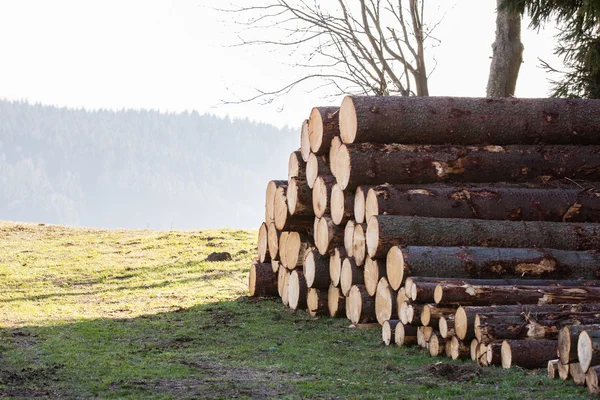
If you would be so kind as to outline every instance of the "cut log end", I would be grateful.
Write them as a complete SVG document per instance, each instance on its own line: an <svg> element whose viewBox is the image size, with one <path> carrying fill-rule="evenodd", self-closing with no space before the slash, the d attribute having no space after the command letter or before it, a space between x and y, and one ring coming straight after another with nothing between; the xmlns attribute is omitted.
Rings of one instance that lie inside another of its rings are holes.
<svg viewBox="0 0 600 400"><path fill-rule="evenodd" d="M281 232L277 230L274 222L270 222L267 232L268 251L272 260L279 260L279 244L280 236Z"/></svg>
<svg viewBox="0 0 600 400"><path fill-rule="evenodd" d="M382 341L384 345L388 346L393 343L395 343L395 329L399 322L398 320L387 320L382 323Z"/></svg>
<svg viewBox="0 0 600 400"><path fill-rule="evenodd" d="M286 225L287 220L289 213L286 194L287 192L287 187L278 187L275 194L274 201L274 217L275 225L279 230L283 230Z"/></svg>
<svg viewBox="0 0 600 400"><path fill-rule="evenodd" d="M342 101L340 108L339 123L340 130L340 134L341 138L344 143L353 143L356 137L357 129L358 126L356 112L353 100L351 96L346 96Z"/></svg>
<svg viewBox="0 0 600 400"><path fill-rule="evenodd" d="M377 286L380 280L385 274L385 270L383 265L377 260L367 258L365 262L364 271L364 283L368 293L372 296L376 294L377 290Z"/></svg>
<svg viewBox="0 0 600 400"><path fill-rule="evenodd" d="M309 136L309 121L308 119L304 121L303 120L301 131L301 153L302 157L305 162L308 161L309 156L311 152Z"/></svg>
<svg viewBox="0 0 600 400"><path fill-rule="evenodd" d="M382 276L377 286L375 297L375 312L377 321L381 324L390 319L397 317L396 306L397 306L396 299L396 294L392 291L386 278Z"/></svg>
<svg viewBox="0 0 600 400"><path fill-rule="evenodd" d="M289 303L289 307L294 310L299 309L305 309L307 306L307 300L308 288L306 284L306 281L302 272L298 270L293 270L289 278L289 291L288 295Z"/></svg>
<svg viewBox="0 0 600 400"><path fill-rule="evenodd" d="M444 346L445 344L443 339L439 338L437 334L433 333L430 337L428 342L428 346L429 352L432 357L437 357L439 356L445 351Z"/></svg>
<svg viewBox="0 0 600 400"><path fill-rule="evenodd" d="M582 370L587 371L591 365L594 354L595 349L590 336L588 332L584 331L579 334L577 345L577 353L579 362Z"/></svg>
<svg viewBox="0 0 600 400"><path fill-rule="evenodd" d="M430 305L426 304L427 305L424 305L422 310L421 313L420 319L423 326L428 326L431 320L431 310Z"/></svg>
<svg viewBox="0 0 600 400"><path fill-rule="evenodd" d="M348 221L345 227L344 234L344 246L346 250L348 256L352 257L353 255L353 242L354 234L355 222L351 220L349 221Z"/></svg>
<svg viewBox="0 0 600 400"><path fill-rule="evenodd" d="M571 348L572 348L570 331L568 326L564 326L566 327L561 328L558 335L558 354L561 364L568 364L571 360L570 361L571 355Z"/></svg>
<svg viewBox="0 0 600 400"><path fill-rule="evenodd" d="M312 191L313 209L316 216L320 218L325 214L328 209L328 195L327 184L323 177L319 176L316 180L313 187Z"/></svg>
<svg viewBox="0 0 600 400"><path fill-rule="evenodd" d="M353 258L348 257L343 260L342 264L340 280L340 288L344 296L348 296L352 286L360 284L364 284L364 273L358 267L355 262Z"/></svg>
<svg viewBox="0 0 600 400"><path fill-rule="evenodd" d="M318 159L315 154L311 153L309 156L306 167L306 178L308 186L312 189L319 175L319 170Z"/></svg>
<svg viewBox="0 0 600 400"><path fill-rule="evenodd" d="M333 221L336 225L340 225L343 221L347 211L345 208L345 196L343 191L340 186L336 183L333 187L331 191L331 197L330 206L331 216Z"/></svg>
<svg viewBox="0 0 600 400"><path fill-rule="evenodd" d="M443 289L443 285L438 285L435 287L434 294L434 302L437 304L439 304L443 302L443 294L444 290Z"/></svg>
<svg viewBox="0 0 600 400"><path fill-rule="evenodd" d="M308 125L308 134L309 138L310 148L312 152L318 152L323 144L323 122L321 114L318 108L316 107L311 110Z"/></svg>
<svg viewBox="0 0 600 400"><path fill-rule="evenodd" d="M358 187L355 192L354 201L354 217L357 223L364 223L366 215L366 203L364 190L362 187Z"/></svg>
<svg viewBox="0 0 600 400"><path fill-rule="evenodd" d="M559 362L558 365L558 374L560 379L563 380L567 380L569 376L569 372L570 364L562 364L562 362Z"/></svg>
<svg viewBox="0 0 600 400"><path fill-rule="evenodd" d="M365 231L364 233L363 225L359 224L355 224L354 228L353 241L353 257L355 258L357 265L361 266L364 264L366 257L366 250Z"/></svg>
<svg viewBox="0 0 600 400"><path fill-rule="evenodd" d="M259 260L262 263L267 262L271 259L268 247L268 228L266 223L262 223L259 229L258 234L258 241L257 245Z"/></svg>
<svg viewBox="0 0 600 400"><path fill-rule="evenodd" d="M373 298L367 295L364 285L353 285L347 298L347 316L353 324L373 322L375 319L375 308Z"/></svg>
<svg viewBox="0 0 600 400"><path fill-rule="evenodd" d="M326 218L318 218L317 216L318 220L315 235L315 244L321 255L325 255L328 249L330 241L330 234L329 229L328 222Z"/></svg>
<svg viewBox="0 0 600 400"><path fill-rule="evenodd" d="M557 379L558 377L558 363L560 362L557 358L556 360L552 360L548 361L547 368L547 374L548 378L553 379Z"/></svg>
<svg viewBox="0 0 600 400"><path fill-rule="evenodd" d="M350 153L345 145L341 145L337 151L336 156L335 163L336 177L338 182L345 191L348 187L351 173L351 164Z"/></svg>
<svg viewBox="0 0 600 400"><path fill-rule="evenodd" d="M464 341L467 336L468 326L468 320L466 312L463 307L459 307L456 312L454 321L455 331L456 336L460 339Z"/></svg>
<svg viewBox="0 0 600 400"><path fill-rule="evenodd" d="M295 214L298 197L298 183L295 178L291 178L288 182L289 182L286 195L287 205L288 210L291 216Z"/></svg>
<svg viewBox="0 0 600 400"><path fill-rule="evenodd" d="M511 348L509 342L508 343L506 340L502 342L501 351L501 363L503 368L506 369L510 369L512 364L512 353Z"/></svg>
<svg viewBox="0 0 600 400"><path fill-rule="evenodd" d="M324 290L320 290L315 288L309 288L307 296L307 310L311 316L328 315L328 291Z"/></svg>
<svg viewBox="0 0 600 400"><path fill-rule="evenodd" d="M273 273L271 265L267 263L260 263L254 262L251 266L249 274L249 290L250 296L254 296L258 297L265 296L276 296L278 293L278 284L277 275Z"/></svg>
<svg viewBox="0 0 600 400"><path fill-rule="evenodd" d="M479 341L478 343L477 339L473 339L470 344L470 356L472 360L473 361L477 362L477 354L479 346Z"/></svg>
<svg viewBox="0 0 600 400"><path fill-rule="evenodd" d="M341 140L339 136L335 136L332 140L331 145L329 152L329 164L330 170L332 175L337 178L336 162L337 158L337 153L342 144Z"/></svg>
<svg viewBox="0 0 600 400"><path fill-rule="evenodd" d="M375 259L379 245L379 223L377 218L370 218L367 223L366 238L366 245L368 254Z"/></svg>
<svg viewBox="0 0 600 400"><path fill-rule="evenodd" d="M302 158L301 152L291 152L288 162L288 182L291 178L298 177L304 177L305 174L304 161Z"/></svg>
<svg viewBox="0 0 600 400"><path fill-rule="evenodd" d="M587 371L585 378L586 384L590 393L595 394L600 394L599 378L600 374L600 366L594 366Z"/></svg>
<svg viewBox="0 0 600 400"><path fill-rule="evenodd" d="M328 303L328 309L330 317L341 317L346 315L346 304L345 297L341 293L340 289L332 285L329 288L327 297Z"/></svg>
<svg viewBox="0 0 600 400"><path fill-rule="evenodd" d="M366 196L365 203L365 216L366 220L375 215L379 215L379 203L377 198L377 194L375 189L371 188L368 192Z"/></svg>
<svg viewBox="0 0 600 400"><path fill-rule="evenodd" d="M400 247L394 245L388 252L386 256L386 271L389 283L394 290L398 290L402 284L404 276L404 266L405 266L403 253ZM367 244L369 240L368 238L369 232L369 228L367 228ZM407 293L408 296L412 293Z"/></svg>

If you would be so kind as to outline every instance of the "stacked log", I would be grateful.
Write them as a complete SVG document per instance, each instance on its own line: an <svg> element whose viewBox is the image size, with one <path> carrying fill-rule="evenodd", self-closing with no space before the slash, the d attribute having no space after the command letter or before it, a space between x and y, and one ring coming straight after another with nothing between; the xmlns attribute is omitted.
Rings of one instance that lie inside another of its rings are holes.
<svg viewBox="0 0 600 400"><path fill-rule="evenodd" d="M317 316L346 317L354 324L380 323L383 344L396 346L421 345L433 357L470 358L482 365L547 369L550 376L587 384L591 391L600 391L600 252L600 122L600 100L346 97L340 107L315 107L302 125L300 149L290 154L287 180L273 180L267 185L265 219L258 232L258 256L249 276L251 295L280 295L285 305Z"/></svg>

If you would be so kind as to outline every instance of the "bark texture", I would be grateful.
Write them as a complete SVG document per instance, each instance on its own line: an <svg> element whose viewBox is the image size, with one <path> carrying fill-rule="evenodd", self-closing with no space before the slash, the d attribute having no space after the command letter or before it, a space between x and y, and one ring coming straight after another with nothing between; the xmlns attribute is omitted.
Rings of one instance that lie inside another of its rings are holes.
<svg viewBox="0 0 600 400"><path fill-rule="evenodd" d="M251 266L249 276L249 292L250 296L262 297L263 296L278 296L277 274L274 274L270 263L261 263L255 260Z"/></svg>
<svg viewBox="0 0 600 400"><path fill-rule="evenodd" d="M541 368L547 366L549 361L556 357L557 349L557 342L552 340L534 340L530 341L516 340L506 340L502 342L502 364L503 368L510 368L514 366L530 369Z"/></svg>

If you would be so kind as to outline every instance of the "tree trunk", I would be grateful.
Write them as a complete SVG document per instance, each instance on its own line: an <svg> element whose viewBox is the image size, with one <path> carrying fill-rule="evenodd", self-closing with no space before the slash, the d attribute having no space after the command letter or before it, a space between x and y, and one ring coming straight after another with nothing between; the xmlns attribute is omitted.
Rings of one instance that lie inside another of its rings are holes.
<svg viewBox="0 0 600 400"><path fill-rule="evenodd" d="M479 342L487 344L498 340L507 339L525 339L527 331L527 322L522 316L502 313L488 313L484 314L477 314L474 323L474 328L475 336Z"/></svg>
<svg viewBox="0 0 600 400"><path fill-rule="evenodd" d="M569 222L600 222L600 193L594 189L583 189L574 185L511 185L507 184L485 185L467 185L454 186L442 185L381 185L369 190L366 198L365 211L367 220L373 215L396 215L444 218L467 218L491 220L515 220Z"/></svg>
<svg viewBox="0 0 600 400"><path fill-rule="evenodd" d="M494 286L458 285L444 284L437 287L434 301L439 304L481 305L504 304L550 304L583 303L600 302L600 287L572 286L565 287L551 286L528 286L524 285Z"/></svg>
<svg viewBox="0 0 600 400"><path fill-rule="evenodd" d="M314 241L317 248L322 255L330 254L336 248L343 245L344 233L344 228L334 224L330 217L324 215L322 218L318 218L317 229L315 232Z"/></svg>
<svg viewBox="0 0 600 400"><path fill-rule="evenodd" d="M380 280L386 276L385 269L385 263L380 260L375 260L368 257L365 262L364 271L364 282L367 292L372 296L376 295L377 290L377 286Z"/></svg>
<svg viewBox="0 0 600 400"><path fill-rule="evenodd" d="M301 150L302 159L307 162L310 154L311 154L310 142L309 137L309 120L307 119L303 121L301 129L301 146L300 150Z"/></svg>
<svg viewBox="0 0 600 400"><path fill-rule="evenodd" d="M263 222L260 227L258 233L258 239L257 246L259 262L263 263L266 262L270 262L271 260L270 254L268 248L268 228L267 224Z"/></svg>
<svg viewBox="0 0 600 400"><path fill-rule="evenodd" d="M278 187L283 187L287 188L288 181L284 180L273 180L268 183L266 190L266 198L265 202L266 214L266 223L274 222L274 210L275 198L276 192Z"/></svg>
<svg viewBox="0 0 600 400"><path fill-rule="evenodd" d="M358 266L362 266L365 261L367 256L366 241L365 232L366 228L365 224L360 224L356 223L354 226L353 243L353 248L352 252Z"/></svg>
<svg viewBox="0 0 600 400"><path fill-rule="evenodd" d="M357 266L352 257L348 257L344 259L342 264L340 280L340 287L341 291L344 296L348 296L352 286L360 284L364 284L364 274L362 270Z"/></svg>
<svg viewBox="0 0 600 400"><path fill-rule="evenodd" d="M306 176L307 184L312 190L316 181L319 176L332 176L329 163L329 158L325 155L316 155L311 153L307 162L306 169Z"/></svg>
<svg viewBox="0 0 600 400"><path fill-rule="evenodd" d="M600 332L591 329L589 330L585 330L581 332L578 338L577 351L579 364L583 372L586 372L591 366L600 364Z"/></svg>
<svg viewBox="0 0 600 400"><path fill-rule="evenodd" d="M291 178L295 178L306 179L306 169L307 163L303 160L301 151L300 150L291 153L288 162L288 182Z"/></svg>
<svg viewBox="0 0 600 400"><path fill-rule="evenodd" d="M331 142L331 146L329 152L329 164L330 170L332 175L337 178L337 174L336 165L337 154L342 145L342 142L339 136L335 136L332 140Z"/></svg>
<svg viewBox="0 0 600 400"><path fill-rule="evenodd" d="M396 325L395 332L395 344L399 347L406 345L412 345L417 344L417 327L413 326L407 326L401 322Z"/></svg>
<svg viewBox="0 0 600 400"><path fill-rule="evenodd" d="M347 316L353 324L368 323L375 321L375 302L373 297L368 295L364 286L365 285L353 285L350 291L347 300L347 305L348 309Z"/></svg>
<svg viewBox="0 0 600 400"><path fill-rule="evenodd" d="M343 261L347 256L344 249L338 246L334 251L329 260L329 270L331 281L333 286L339 287L340 283L341 271Z"/></svg>
<svg viewBox="0 0 600 400"><path fill-rule="evenodd" d="M600 324L596 324L594 325L576 325L563 327L559 332L558 337L558 353L559 359L562 364L568 364L579 361L577 352L578 341L580 333L584 331L591 332L600 332Z"/></svg>
<svg viewBox="0 0 600 400"><path fill-rule="evenodd" d="M465 345L462 341L460 341L457 337L453 336L450 340L451 352L451 357L453 360L464 359L468 358L470 355L470 347Z"/></svg>
<svg viewBox="0 0 600 400"><path fill-rule="evenodd" d="M421 326L420 316L423 309L423 305L419 304L412 304L408 301L403 301L398 309L398 316L402 323L406 325Z"/></svg>
<svg viewBox="0 0 600 400"><path fill-rule="evenodd" d="M312 247L305 251L303 266L303 271L308 287L320 289L328 289L331 283L330 270L329 271L330 257L320 255L317 249Z"/></svg>
<svg viewBox="0 0 600 400"><path fill-rule="evenodd" d="M381 326L385 321L398 318L397 305L397 291L392 290L386 278L382 277L377 286L375 297L375 312L377 321ZM369 294L367 290L367 294Z"/></svg>
<svg viewBox="0 0 600 400"><path fill-rule="evenodd" d="M396 319L391 320L387 320L382 323L382 340L385 346L389 346L392 342L393 339L395 344L395 330L396 326L401 322Z"/></svg>
<svg viewBox="0 0 600 400"><path fill-rule="evenodd" d="M315 213L314 214L313 204L312 191L308 186L305 179L299 178L290 178L286 196L287 200L287 204L289 213L294 216L305 216L314 217Z"/></svg>
<svg viewBox="0 0 600 400"><path fill-rule="evenodd" d="M499 9L503 0L497 0L496 37L495 41L492 45L493 53L486 93L486 97L514 97L518 74L522 61L523 45L521 42L521 17L520 13Z"/></svg>
<svg viewBox="0 0 600 400"><path fill-rule="evenodd" d="M507 99L441 97L355 96L343 98L340 113L340 134L344 143L375 142L384 143L443 144L449 143L466 145L485 144L505 145L512 144L576 144L581 145L600 144L600 101L587 99Z"/></svg>
<svg viewBox="0 0 600 400"><path fill-rule="evenodd" d="M368 221L366 236L367 252L373 258L382 258L386 256L390 248L397 245L408 246L470 246L526 248L552 248L562 250L600 250L600 224L566 223L531 221L493 221L469 219L457 219L393 216L374 216Z"/></svg>
<svg viewBox="0 0 600 400"><path fill-rule="evenodd" d="M600 270L600 256L593 251L572 251L537 248L456 247L441 247L409 246L402 248L395 246L388 251L386 259L387 276L392 286L400 285L405 276L433 276L447 279L452 278L486 279L503 278L514 278L504 282L514 282L514 279L523 279L530 282L528 278L583 279L596 279Z"/></svg>
<svg viewBox="0 0 600 400"><path fill-rule="evenodd" d="M334 177L330 175L324 175L317 177L314 185L312 189L312 202L314 213L317 217L321 218L326 214L330 214L330 203L331 193L333 186L337 183Z"/></svg>
<svg viewBox="0 0 600 400"><path fill-rule="evenodd" d="M548 361L552 360L556 357L557 347L557 342L552 340L504 340L501 345L502 365L503 368L510 368L513 366L517 366L528 369L541 368L548 365Z"/></svg>
<svg viewBox="0 0 600 400"><path fill-rule="evenodd" d="M277 274L274 274L270 263L261 263L255 260L251 266L249 274L249 292L250 296L262 297L265 296L278 296Z"/></svg>
<svg viewBox="0 0 600 400"><path fill-rule="evenodd" d="M309 315L313 316L328 315L328 291L314 288L309 288L307 296L307 310Z"/></svg>
<svg viewBox="0 0 600 400"><path fill-rule="evenodd" d="M343 191L339 185L335 184L332 189L330 202L331 216L335 225L344 225L353 217L354 201L354 195L348 191Z"/></svg>
<svg viewBox="0 0 600 400"><path fill-rule="evenodd" d="M294 310L299 309L307 309L307 299L308 289L304 275L302 271L297 269L292 271L289 280L289 304L290 308Z"/></svg>
<svg viewBox="0 0 600 400"><path fill-rule="evenodd" d="M308 124L309 139L311 151L316 154L327 154L330 148L331 142L334 136L339 135L339 107L314 107L311 111Z"/></svg>
<svg viewBox="0 0 600 400"><path fill-rule="evenodd" d="M536 146L522 145L500 146L472 146L466 147L441 145L414 145L361 143L342 145L336 156L336 164L337 181L344 190L353 190L360 185L371 184L424 184L440 182L485 183L490 182L528 182L537 180L542 182L552 178L584 179L594 181L600 180L600 148L596 146Z"/></svg>
<svg viewBox="0 0 600 400"><path fill-rule="evenodd" d="M435 290L438 285L437 283L429 282L418 282L410 281L413 283L410 287L410 294L408 295L411 300L418 303L434 303L434 294ZM411 279L410 277L406 279Z"/></svg>
<svg viewBox="0 0 600 400"><path fill-rule="evenodd" d="M346 317L346 298L342 294L339 288L331 285L328 291L328 308L330 317Z"/></svg>
<svg viewBox="0 0 600 400"><path fill-rule="evenodd" d="M453 314L456 312L456 307L450 307L440 306L431 304L427 304L423 306L420 316L420 321L423 326L431 326L439 330L439 321L444 315ZM441 335L442 338L446 338L447 335Z"/></svg>

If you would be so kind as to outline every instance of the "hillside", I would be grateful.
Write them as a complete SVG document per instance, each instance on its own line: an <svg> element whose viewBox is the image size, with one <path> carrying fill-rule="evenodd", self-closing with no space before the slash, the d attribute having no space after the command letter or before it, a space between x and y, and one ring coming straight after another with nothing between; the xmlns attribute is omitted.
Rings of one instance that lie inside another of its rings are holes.
<svg viewBox="0 0 600 400"><path fill-rule="evenodd" d="M263 218L264 190L268 180L287 177L287 157L297 146L299 134L295 131L242 120L225 119L206 114L190 113L163 113L148 110L88 111L0 100L0 219L8 220L109 228L189 229L223 227L257 228Z"/></svg>

